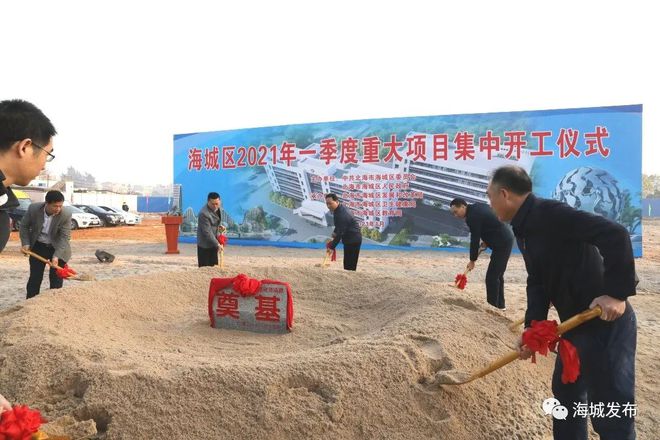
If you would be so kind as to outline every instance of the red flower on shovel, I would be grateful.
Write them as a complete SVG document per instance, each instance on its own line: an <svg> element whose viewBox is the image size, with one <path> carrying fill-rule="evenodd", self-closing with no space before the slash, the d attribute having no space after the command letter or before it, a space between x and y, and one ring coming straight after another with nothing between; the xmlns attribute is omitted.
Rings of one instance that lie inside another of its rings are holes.
<svg viewBox="0 0 660 440"><path fill-rule="evenodd" d="M335 249L331 248L332 241L328 241L326 244L326 248L328 253L330 253L331 260L332 262L336 261L337 257L336 256L336 247Z"/></svg>
<svg viewBox="0 0 660 440"><path fill-rule="evenodd" d="M561 379L563 384L575 382L579 376L580 372L580 362L577 350L571 342L559 336L557 331L558 327L557 322L548 320L541 321L531 320L531 326L525 330L522 336L522 341L533 353L531 358L533 363L537 362L534 354L538 353L545 356L550 351L556 352L558 346L559 355L562 362L562 374Z"/></svg>
<svg viewBox="0 0 660 440"><path fill-rule="evenodd" d="M47 422L42 417L38 410L33 410L24 405L16 405L10 410L2 412L0 416L0 440L30 440L33 434L38 431L41 424Z"/></svg>
<svg viewBox="0 0 660 440"><path fill-rule="evenodd" d="M59 278L66 279L72 276L78 275L77 274L77 272L71 268L66 264L64 266L59 269L56 269L56 273Z"/></svg>
<svg viewBox="0 0 660 440"><path fill-rule="evenodd" d="M464 274L457 274L455 280L456 287L462 290L464 289L467 283L467 278L466 274L462 273Z"/></svg>

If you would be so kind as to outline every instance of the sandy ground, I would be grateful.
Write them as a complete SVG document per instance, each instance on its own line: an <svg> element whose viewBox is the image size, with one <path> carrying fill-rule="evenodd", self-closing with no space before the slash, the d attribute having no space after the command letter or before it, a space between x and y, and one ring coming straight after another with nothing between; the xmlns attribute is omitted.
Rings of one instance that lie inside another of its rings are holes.
<svg viewBox="0 0 660 440"><path fill-rule="evenodd" d="M551 420L541 412L540 403L550 395L550 378L554 356L539 359L537 364L517 362L471 384L460 386L438 386L438 378L477 370L513 348L517 335L506 326L525 313L525 272L521 257L513 256L506 274L507 312L496 311L486 304L483 280L488 258L481 258L464 292L447 285L465 267L466 255L438 252L363 251L357 273L346 273L337 262L325 270L316 266L323 258L323 251L229 246L226 253L226 268L196 268L195 246L180 245L181 255L165 255L163 230L157 219L146 219L142 226L73 231L73 268L96 276L97 282L66 281L64 290L48 291L46 280L39 298L24 301L28 269L15 237L0 256L0 392L11 400L41 409L49 419L66 416L95 421L101 439L360 438L551 439ZM208 326L207 299L209 278L240 274L289 282L293 288L295 315L293 331L286 335L266 335L213 329ZM641 282L636 296L631 301L638 315L637 391L639 439L652 439L660 429L660 397L657 377L660 299L660 222L645 222L645 257L636 261ZM100 264L93 254L101 248L118 256L113 264Z"/></svg>

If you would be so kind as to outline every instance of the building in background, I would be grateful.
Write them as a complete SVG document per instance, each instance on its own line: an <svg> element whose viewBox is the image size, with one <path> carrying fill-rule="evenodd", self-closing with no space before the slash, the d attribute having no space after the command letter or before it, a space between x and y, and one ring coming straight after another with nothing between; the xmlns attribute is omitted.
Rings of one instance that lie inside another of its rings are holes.
<svg viewBox="0 0 660 440"><path fill-rule="evenodd" d="M414 180L410 182L411 189L423 192L425 204L441 205L445 209L449 209L449 203L455 198L463 198L469 203L489 203L486 191L492 171L500 166L509 165L518 165L530 173L535 158L529 155L529 150L520 149L520 159L513 158L506 158L506 154L503 149L488 158L486 153L479 151L479 147L475 145L475 157L471 160L455 160L456 144L449 143L447 151L447 159L433 160L433 140L432 135L423 133L409 132L407 138L421 136L426 138L426 161L413 161L405 152L406 146L402 147L400 153L403 157L402 161L396 163L396 169L403 173L408 173L414 176Z"/></svg>
<svg viewBox="0 0 660 440"><path fill-rule="evenodd" d="M282 162L269 162L264 168L273 191L295 200L298 204L293 213L321 226L329 226L331 216L325 204L325 194L335 193L345 205L350 208L357 220L364 225L383 232L389 223L390 215L384 215L382 211L394 211L386 209L386 203L397 203L399 188L389 189L389 185L401 180L393 175L396 171L391 167L374 164L342 164L334 162L327 164L319 158L319 144L315 143L298 152L299 159L288 165ZM379 175L377 183L374 178L368 177ZM388 196L384 195L387 186Z"/></svg>

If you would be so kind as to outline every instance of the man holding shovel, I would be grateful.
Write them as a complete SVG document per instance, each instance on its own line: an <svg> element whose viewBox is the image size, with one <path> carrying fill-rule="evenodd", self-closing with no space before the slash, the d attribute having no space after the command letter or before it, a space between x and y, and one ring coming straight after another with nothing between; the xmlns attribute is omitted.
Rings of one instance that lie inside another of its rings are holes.
<svg viewBox="0 0 660 440"><path fill-rule="evenodd" d="M554 439L586 440L588 436L587 419L576 411L578 405L603 405L606 410L616 407L622 410L634 406L636 334L636 316L627 298L636 294L635 266L629 234L624 227L603 217L578 210L558 201L541 199L532 194L532 182L525 170L515 166L505 166L495 170L488 188L488 195L494 211L500 219L511 223L528 272L525 328L529 327L532 321L546 320L550 302L554 305L562 321L588 308L601 307L600 317L563 334L576 348L579 356L581 373L574 383L563 383L561 379L563 368L560 357L556 361L552 382L553 396L569 410L567 419L553 419ZM632 411L619 411L616 416L592 417L592 424L601 439L631 440L635 438L634 415ZM527 359L532 353L519 341L520 359Z"/></svg>
<svg viewBox="0 0 660 440"><path fill-rule="evenodd" d="M203 206L198 215L197 242L198 267L213 266L218 265L218 253L222 250L222 246L217 239L219 232L226 230L221 224L221 218L222 212L220 208L221 202L220 195L216 192L210 192L207 197L207 203Z"/></svg>
<svg viewBox="0 0 660 440"><path fill-rule="evenodd" d="M64 196L60 191L52 190L46 193L45 202L31 204L22 220L20 228L20 239L24 251L30 251L48 260L55 266L65 267L67 262L71 257L70 239L71 229L71 213L69 209L63 206ZM46 264L38 259L30 256L29 260L30 268L30 275L27 285L27 300L39 294ZM49 273L50 289L60 289L64 281L59 277L55 268L51 267Z"/></svg>
<svg viewBox="0 0 660 440"><path fill-rule="evenodd" d="M492 251L488 268L486 274L487 303L501 310L505 310L504 287L504 281L503 277L511 253L513 242L513 235L508 227L499 221L489 206L482 203L476 203L469 205L463 198L456 198L450 202L450 211L454 216L465 220L470 231L470 260L467 266L467 272L472 270L479 255L480 246L484 248L488 246Z"/></svg>
<svg viewBox="0 0 660 440"><path fill-rule="evenodd" d="M344 269L354 271L356 270L362 241L362 237L360 227L357 221L352 214L339 200L338 195L330 193L326 195L326 205L333 215L335 228L332 235L332 239L328 244L328 253L333 252L341 240L344 246L344 259L343 263Z"/></svg>

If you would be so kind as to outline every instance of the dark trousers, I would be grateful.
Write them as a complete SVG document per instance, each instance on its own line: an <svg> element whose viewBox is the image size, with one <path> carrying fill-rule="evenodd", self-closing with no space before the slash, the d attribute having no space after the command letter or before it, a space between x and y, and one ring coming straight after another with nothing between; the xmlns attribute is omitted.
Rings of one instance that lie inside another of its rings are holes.
<svg viewBox="0 0 660 440"><path fill-rule="evenodd" d="M344 253L343 266L345 270L356 271L361 245L361 240L360 242L347 244L345 243L343 244L344 248Z"/></svg>
<svg viewBox="0 0 660 440"><path fill-rule="evenodd" d="M552 383L554 397L569 410L566 420L553 419L554 440L586 440L588 436L587 418L574 411L578 403L585 404L604 405L604 417L591 417L592 425L602 440L631 440L636 438L634 423L634 414L624 412L624 408L634 408L635 398L635 361L637 326L636 316L630 304L626 301L626 310L622 316L613 322L596 321L584 324L564 336L576 346L580 360L580 375L575 383L565 384L561 383L562 365L559 357L557 357ZM607 414L613 407L618 407L618 418Z"/></svg>
<svg viewBox="0 0 660 440"><path fill-rule="evenodd" d="M11 230L10 223L10 218L8 214L5 210L0 209L0 253L4 249L7 242L9 238Z"/></svg>
<svg viewBox="0 0 660 440"><path fill-rule="evenodd" d="M213 266L218 265L218 248L203 248L198 246L197 249L198 263L198 267Z"/></svg>
<svg viewBox="0 0 660 440"><path fill-rule="evenodd" d="M503 276L512 250L512 242L507 246L498 247L492 250L489 265L486 274L486 280L487 302L493 306L501 309L505 308L504 289L504 280Z"/></svg>
<svg viewBox="0 0 660 440"><path fill-rule="evenodd" d="M44 274L46 264L30 256L29 260L30 270L30 274L27 286L27 300L39 294ZM54 251L54 247L37 241L31 251L49 260L53 257ZM57 276L56 269L50 268L49 273L50 289L60 289L63 285L63 279ZM60 259L58 262L58 266L62 267L66 265L66 261Z"/></svg>

